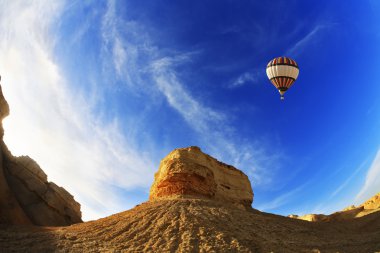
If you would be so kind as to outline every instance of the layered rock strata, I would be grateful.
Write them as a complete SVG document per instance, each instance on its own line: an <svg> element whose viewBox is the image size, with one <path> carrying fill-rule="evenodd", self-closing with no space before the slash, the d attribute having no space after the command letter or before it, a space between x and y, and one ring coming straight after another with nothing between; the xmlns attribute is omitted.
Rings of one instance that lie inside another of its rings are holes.
<svg viewBox="0 0 380 253"><path fill-rule="evenodd" d="M0 185L0 224L15 224L49 226L62 226L82 222L81 217L80 204L75 201L73 197L66 190L47 180L47 176L34 160L26 156L18 157L14 157L8 149L3 140L4 130L1 122L9 113L9 107L0 87Z"/></svg>
<svg viewBox="0 0 380 253"><path fill-rule="evenodd" d="M158 172L155 175L155 179L150 191L150 200L170 198L176 198L197 197L223 201L228 202L243 207L250 207L253 201L253 193L249 179L243 172L229 165L223 163L204 153L197 147L192 147L176 149L173 151L161 161Z"/></svg>

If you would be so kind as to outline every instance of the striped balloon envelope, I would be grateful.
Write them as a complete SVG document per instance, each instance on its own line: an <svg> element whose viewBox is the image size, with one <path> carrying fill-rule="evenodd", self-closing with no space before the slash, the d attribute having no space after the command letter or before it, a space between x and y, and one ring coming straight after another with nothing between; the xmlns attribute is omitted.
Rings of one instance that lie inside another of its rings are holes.
<svg viewBox="0 0 380 253"><path fill-rule="evenodd" d="M294 60L287 57L277 57L269 62L267 66L266 71L268 77L272 83L278 90L281 95L281 99L284 99L284 94L293 84L297 78L299 73L299 68L297 64Z"/></svg>

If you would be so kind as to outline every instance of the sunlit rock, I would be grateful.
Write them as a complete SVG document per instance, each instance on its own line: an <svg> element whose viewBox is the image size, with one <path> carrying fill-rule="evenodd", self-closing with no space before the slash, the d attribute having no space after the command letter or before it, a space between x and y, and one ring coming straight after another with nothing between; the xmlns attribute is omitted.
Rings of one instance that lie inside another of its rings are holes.
<svg viewBox="0 0 380 253"><path fill-rule="evenodd" d="M250 207L253 200L253 193L249 179L243 172L229 165L223 163L204 153L197 147L189 147L174 150L161 161L159 169L155 175L155 179L150 191L150 200L154 200L168 198L184 198L188 197L192 198L196 197L223 201L235 204L244 207Z"/></svg>

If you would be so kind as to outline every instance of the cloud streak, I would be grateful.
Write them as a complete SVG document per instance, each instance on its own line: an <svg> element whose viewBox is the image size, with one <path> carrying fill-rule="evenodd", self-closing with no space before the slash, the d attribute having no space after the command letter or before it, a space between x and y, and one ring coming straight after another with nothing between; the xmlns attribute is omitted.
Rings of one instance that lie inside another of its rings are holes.
<svg viewBox="0 0 380 253"><path fill-rule="evenodd" d="M290 48L286 51L285 55L294 56L298 55L309 45L314 41L315 41L322 31L323 31L330 26L322 25L316 25L311 31L299 40Z"/></svg>
<svg viewBox="0 0 380 253"><path fill-rule="evenodd" d="M174 108L186 121L195 131L200 132L209 131L209 126L212 124L225 124L225 115L210 108L207 108L191 96L188 91L185 90L184 86L177 77L176 72L172 69L172 65L179 61L178 59L166 57L153 62L152 67L152 72L155 83L158 89L166 99L170 106ZM179 57L181 58L180 62L184 61L188 57Z"/></svg>
<svg viewBox="0 0 380 253"><path fill-rule="evenodd" d="M353 179L358 175L358 173L364 169L368 162L368 159L367 159L343 182L330 196L330 199L334 197L344 189L352 180Z"/></svg>
<svg viewBox="0 0 380 253"><path fill-rule="evenodd" d="M111 117L107 111L98 110L103 96L104 88L97 79L92 86L94 90L88 94L80 91L80 85L75 77L63 76L63 64L57 60L55 49L56 37L54 30L60 17L67 8L64 1L51 1L47 0L25 4L21 1L0 1L0 35L2 39L0 43L0 67L3 77L3 90L11 108L11 114L4 122L6 143L15 155L29 155L38 162L48 175L50 180L67 189L81 203L85 221L97 218L130 208L134 203L124 194L139 189L147 192L155 171L154 156L148 150L149 144L144 143L144 152L140 152L141 148L136 141L136 131L127 136L123 129L137 128L116 117ZM155 104L155 97L160 97L184 119L197 136L197 143L210 154L245 171L254 182L254 185L269 184L280 155L269 155L263 144L256 141L246 141L240 138L228 112L218 110L213 108L200 98L194 96L176 71L176 67L191 60L193 53L165 51L157 50L142 24L121 19L118 15L116 1L108 1L107 7L100 21L101 48L100 67L109 82L122 81L128 91L145 97L148 104ZM75 34L72 41L81 41L89 26L85 23ZM254 76L247 74L239 82L253 81ZM102 115L110 116L106 122ZM93 95L100 99L90 99Z"/></svg>
<svg viewBox="0 0 380 253"><path fill-rule="evenodd" d="M245 171L254 180L256 185L269 183L271 179L270 175L278 165L279 154L274 155L268 154L263 144L256 141L249 143L242 140L236 133L236 129L233 125L230 115L226 112L219 111L207 105L200 98L194 97L188 89L186 81L181 79L176 71L177 67L192 61L192 56L199 52L174 52L170 50L159 50L154 46L154 42L147 33L143 25L135 22L119 19L114 1L110 1L102 22L103 26L104 56L105 62L111 61L115 72L127 81L127 89L148 96L153 101L157 96L164 99L170 107L174 109L187 123L198 136L197 144L214 156L223 161L232 164ZM236 82L249 82L256 78L254 73L246 73ZM116 54L114 49L120 41L124 50L115 50L122 53ZM122 65L122 72L118 71ZM268 166L272 170L266 170Z"/></svg>
<svg viewBox="0 0 380 253"><path fill-rule="evenodd" d="M277 197L273 200L262 205L255 207L256 208L263 211L269 211L280 207L283 206L293 200L297 198L295 197L304 189L307 184L308 183L306 183L283 194Z"/></svg>
<svg viewBox="0 0 380 253"><path fill-rule="evenodd" d="M357 195L355 199L358 202L363 202L370 198L377 193L380 192L380 149L379 149L372 163L367 172L365 181L360 191Z"/></svg>
<svg viewBox="0 0 380 253"><path fill-rule="evenodd" d="M76 82L61 75L61 67L54 57L55 35L52 28L64 9L64 1L48 1L30 2L26 4L22 1L1 1L0 34L3 39L0 43L0 67L3 78L2 83L4 94L10 105L11 114L4 122L6 143L15 155L29 155L36 160L48 175L50 180L67 189L82 205L83 216L85 220L97 218L130 208L134 203L127 200L125 196L117 192L121 189L126 191L139 187L148 188L153 178L154 167L148 155L139 153L132 140L128 139L123 135L117 117L107 122L102 121L89 105L86 95L73 90L68 84L75 86Z"/></svg>
<svg viewBox="0 0 380 253"><path fill-rule="evenodd" d="M256 72L246 72L242 74L236 79L227 87L232 88L237 88L242 86L248 83L255 83L258 81L259 77L259 70L254 71Z"/></svg>

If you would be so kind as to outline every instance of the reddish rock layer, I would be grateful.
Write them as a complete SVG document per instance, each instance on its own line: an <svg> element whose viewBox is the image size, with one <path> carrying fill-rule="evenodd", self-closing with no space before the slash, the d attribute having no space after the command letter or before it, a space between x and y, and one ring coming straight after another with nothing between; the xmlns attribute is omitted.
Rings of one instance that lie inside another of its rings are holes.
<svg viewBox="0 0 380 253"><path fill-rule="evenodd" d="M208 155L203 153L198 147L191 147L174 150L162 160L158 171L155 175L155 180L150 191L150 200L166 198L185 197L199 197L225 201L246 207L251 206L253 199L253 194L250 182L245 174L232 166L220 162Z"/></svg>

